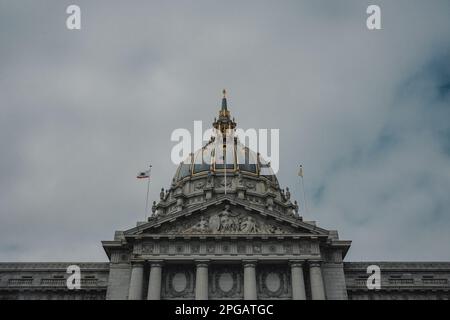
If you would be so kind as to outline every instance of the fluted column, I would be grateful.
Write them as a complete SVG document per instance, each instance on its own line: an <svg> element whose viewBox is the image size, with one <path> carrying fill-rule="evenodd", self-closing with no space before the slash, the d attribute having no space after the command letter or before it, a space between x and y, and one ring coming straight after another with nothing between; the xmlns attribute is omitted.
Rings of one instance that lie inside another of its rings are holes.
<svg viewBox="0 0 450 320"><path fill-rule="evenodd" d="M161 282L162 268L163 262L160 260L156 261L150 261L150 265L149 282L148 287L147 300L160 300L161 286Z"/></svg>
<svg viewBox="0 0 450 320"><path fill-rule="evenodd" d="M311 289L311 295L313 300L325 300L325 294L322 274L320 262L316 261L311 261L309 264L310 277Z"/></svg>
<svg viewBox="0 0 450 320"><path fill-rule="evenodd" d="M294 300L306 300L305 286L303 272L303 261L290 261L291 273L292 296L293 301Z"/></svg>
<svg viewBox="0 0 450 320"><path fill-rule="evenodd" d="M200 260L202 261L196 261L196 277L195 298L197 300L208 300L208 261L204 260Z"/></svg>
<svg viewBox="0 0 450 320"><path fill-rule="evenodd" d="M136 262L132 262L132 268L130 282L128 299L131 300L141 300L143 297L143 285L144 277L143 279L144 269L144 265L143 261L134 261Z"/></svg>
<svg viewBox="0 0 450 320"><path fill-rule="evenodd" d="M256 274L256 263L255 259L250 261L243 261L244 267L244 299L247 300L256 300L257 298Z"/></svg>

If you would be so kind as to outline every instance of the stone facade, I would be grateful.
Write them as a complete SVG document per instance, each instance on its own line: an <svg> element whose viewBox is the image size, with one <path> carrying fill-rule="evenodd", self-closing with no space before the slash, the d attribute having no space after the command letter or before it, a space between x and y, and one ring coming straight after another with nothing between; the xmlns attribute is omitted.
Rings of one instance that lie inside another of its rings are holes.
<svg viewBox="0 0 450 320"><path fill-rule="evenodd" d="M40 300L44 299L51 300L104 300L106 297L106 289L108 285L109 273L109 263L82 263L78 262L68 263L0 263L0 300ZM66 284L68 276L67 268L72 265L78 265L82 271L81 276L81 290L69 290Z"/></svg>
<svg viewBox="0 0 450 320"><path fill-rule="evenodd" d="M118 268L107 263L0 263L0 300L37 300L48 299L62 300L66 299L79 300L128 299L131 265L127 263ZM415 299L426 300L448 300L450 296L450 263L444 262L344 262L344 270L323 265L322 271L327 299L376 300L411 300ZM279 268L275 265L267 265L257 269L257 299L284 299L303 298L311 299L311 292L307 284L304 292L298 289L303 287L301 283L308 284L307 273L303 269L304 262L290 262L291 271L286 270L289 266ZM243 299L244 274L242 264L236 263L224 265L216 264L208 266L208 299ZM180 265L167 266L162 275L161 296L165 299L195 299L196 283L195 265ZM73 264L80 265L82 272L82 285L80 290L68 290L66 284L67 277L66 268ZM369 290L366 285L367 277L366 268L372 264L379 265L382 271L381 276L382 285L380 290ZM300 283L300 286L292 286L291 283ZM334 283L332 291L328 283ZM278 279L284 278L281 285Z"/></svg>
<svg viewBox="0 0 450 320"><path fill-rule="evenodd" d="M202 201L174 212L152 216L147 223L140 223L134 228L121 232L117 232L113 241L104 241L103 245L111 261L111 271L107 293L107 298L130 299L305 299L346 299L343 259L350 245L349 241L338 240L337 231L330 231L317 227L315 223L303 221L299 215L269 209L265 206L250 203L238 197L232 187L227 194L216 194L208 200L204 197ZM121 287L119 294L116 287ZM245 175L241 173L240 180Z"/></svg>
<svg viewBox="0 0 450 320"><path fill-rule="evenodd" d="M349 299L356 300L446 300L450 299L450 262L344 262L345 278ZM381 270L381 286L380 290L368 290L366 285L367 275L366 270L369 265L378 265Z"/></svg>
<svg viewBox="0 0 450 320"><path fill-rule="evenodd" d="M67 277L66 268L70 263L0 263L0 299L147 299L151 300L168 299L204 300L209 299L246 299L322 300L373 299L448 298L450 263L378 263L382 270L382 290L370 291L365 285L367 263L343 263L352 242L339 239L337 231L320 228L312 221L304 221L299 214L297 201L292 202L289 189L282 190L269 165L257 154L242 145L234 135L236 123L231 119L225 96L217 119L212 123L216 133L205 146L180 164L167 190L162 189L159 201L153 203L151 217L146 221L137 223L136 227L123 231L116 231L114 239L101 242L110 263L72 263L81 267L81 290L69 290L65 285Z"/></svg>

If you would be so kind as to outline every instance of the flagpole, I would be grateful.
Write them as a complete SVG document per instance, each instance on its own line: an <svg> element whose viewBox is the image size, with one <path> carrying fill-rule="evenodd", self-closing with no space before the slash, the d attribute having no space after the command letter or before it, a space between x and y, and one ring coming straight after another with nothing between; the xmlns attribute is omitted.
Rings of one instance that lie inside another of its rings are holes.
<svg viewBox="0 0 450 320"><path fill-rule="evenodd" d="M301 179L302 188L304 201L304 208L306 215L308 212L307 203L306 199L306 195L304 183L303 171L303 167L304 166L300 165L299 175Z"/></svg>
<svg viewBox="0 0 450 320"><path fill-rule="evenodd" d="M148 208L149 189L151 175L151 171L152 165L149 165L149 170L147 188L146 198L145 215L145 221L147 220Z"/></svg>
<svg viewBox="0 0 450 320"><path fill-rule="evenodd" d="M225 129L225 148L223 148L224 160L224 173L225 175L224 180L225 186L224 193L226 196L227 192L227 157L227 132L226 130L228 129Z"/></svg>
<svg viewBox="0 0 450 320"><path fill-rule="evenodd" d="M301 178L302 184L303 193L304 201L305 209L305 213L308 214L308 210L306 198L304 183L304 179L303 177Z"/></svg>

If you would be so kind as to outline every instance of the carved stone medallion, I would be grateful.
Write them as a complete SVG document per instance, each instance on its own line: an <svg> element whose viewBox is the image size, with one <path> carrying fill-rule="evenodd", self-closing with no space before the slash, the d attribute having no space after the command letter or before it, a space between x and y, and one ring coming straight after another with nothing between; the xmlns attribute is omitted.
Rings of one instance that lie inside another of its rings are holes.
<svg viewBox="0 0 450 320"><path fill-rule="evenodd" d="M227 272L220 274L218 280L218 286L222 292L226 293L230 291L233 288L234 284L234 280L232 274L228 272Z"/></svg>
<svg viewBox="0 0 450 320"><path fill-rule="evenodd" d="M179 267L175 268L168 268L165 274L164 298L193 298L194 294L193 271L189 269L186 269Z"/></svg>
<svg viewBox="0 0 450 320"><path fill-rule="evenodd" d="M210 288L210 298L242 298L242 277L241 270L239 266L219 266L212 269L210 279L211 283Z"/></svg>
<svg viewBox="0 0 450 320"><path fill-rule="evenodd" d="M264 266L260 268L258 277L259 291L259 295L258 295L261 299L274 298L288 298L291 296L290 279L288 270L283 266L275 266Z"/></svg>

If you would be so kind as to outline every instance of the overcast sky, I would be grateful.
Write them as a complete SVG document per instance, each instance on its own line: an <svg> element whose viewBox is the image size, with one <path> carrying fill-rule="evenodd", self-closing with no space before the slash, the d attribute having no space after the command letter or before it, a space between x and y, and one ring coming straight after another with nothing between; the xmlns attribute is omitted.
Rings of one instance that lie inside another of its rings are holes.
<svg viewBox="0 0 450 320"><path fill-rule="evenodd" d="M299 162L304 165L308 212L303 212L305 220L316 220L320 227L338 230L341 238L354 241L346 261L373 260L450 260L450 1L297 1L11 1L0 0L0 261L107 261L100 240L112 240L115 231L128 229L144 218L146 183L135 179L136 173L152 163L151 201L158 199L160 187L168 187L176 167L170 160L171 134L175 128L193 129L193 120L202 120L208 126L217 114L223 87L229 90L229 108L241 128L280 128L280 168L278 177L282 187L290 186L293 198L302 200L301 184L296 174ZM73 32L66 29L66 6L78 3L82 12L82 30ZM366 9L369 4L379 4L382 10L382 30L370 31L366 28Z"/></svg>

